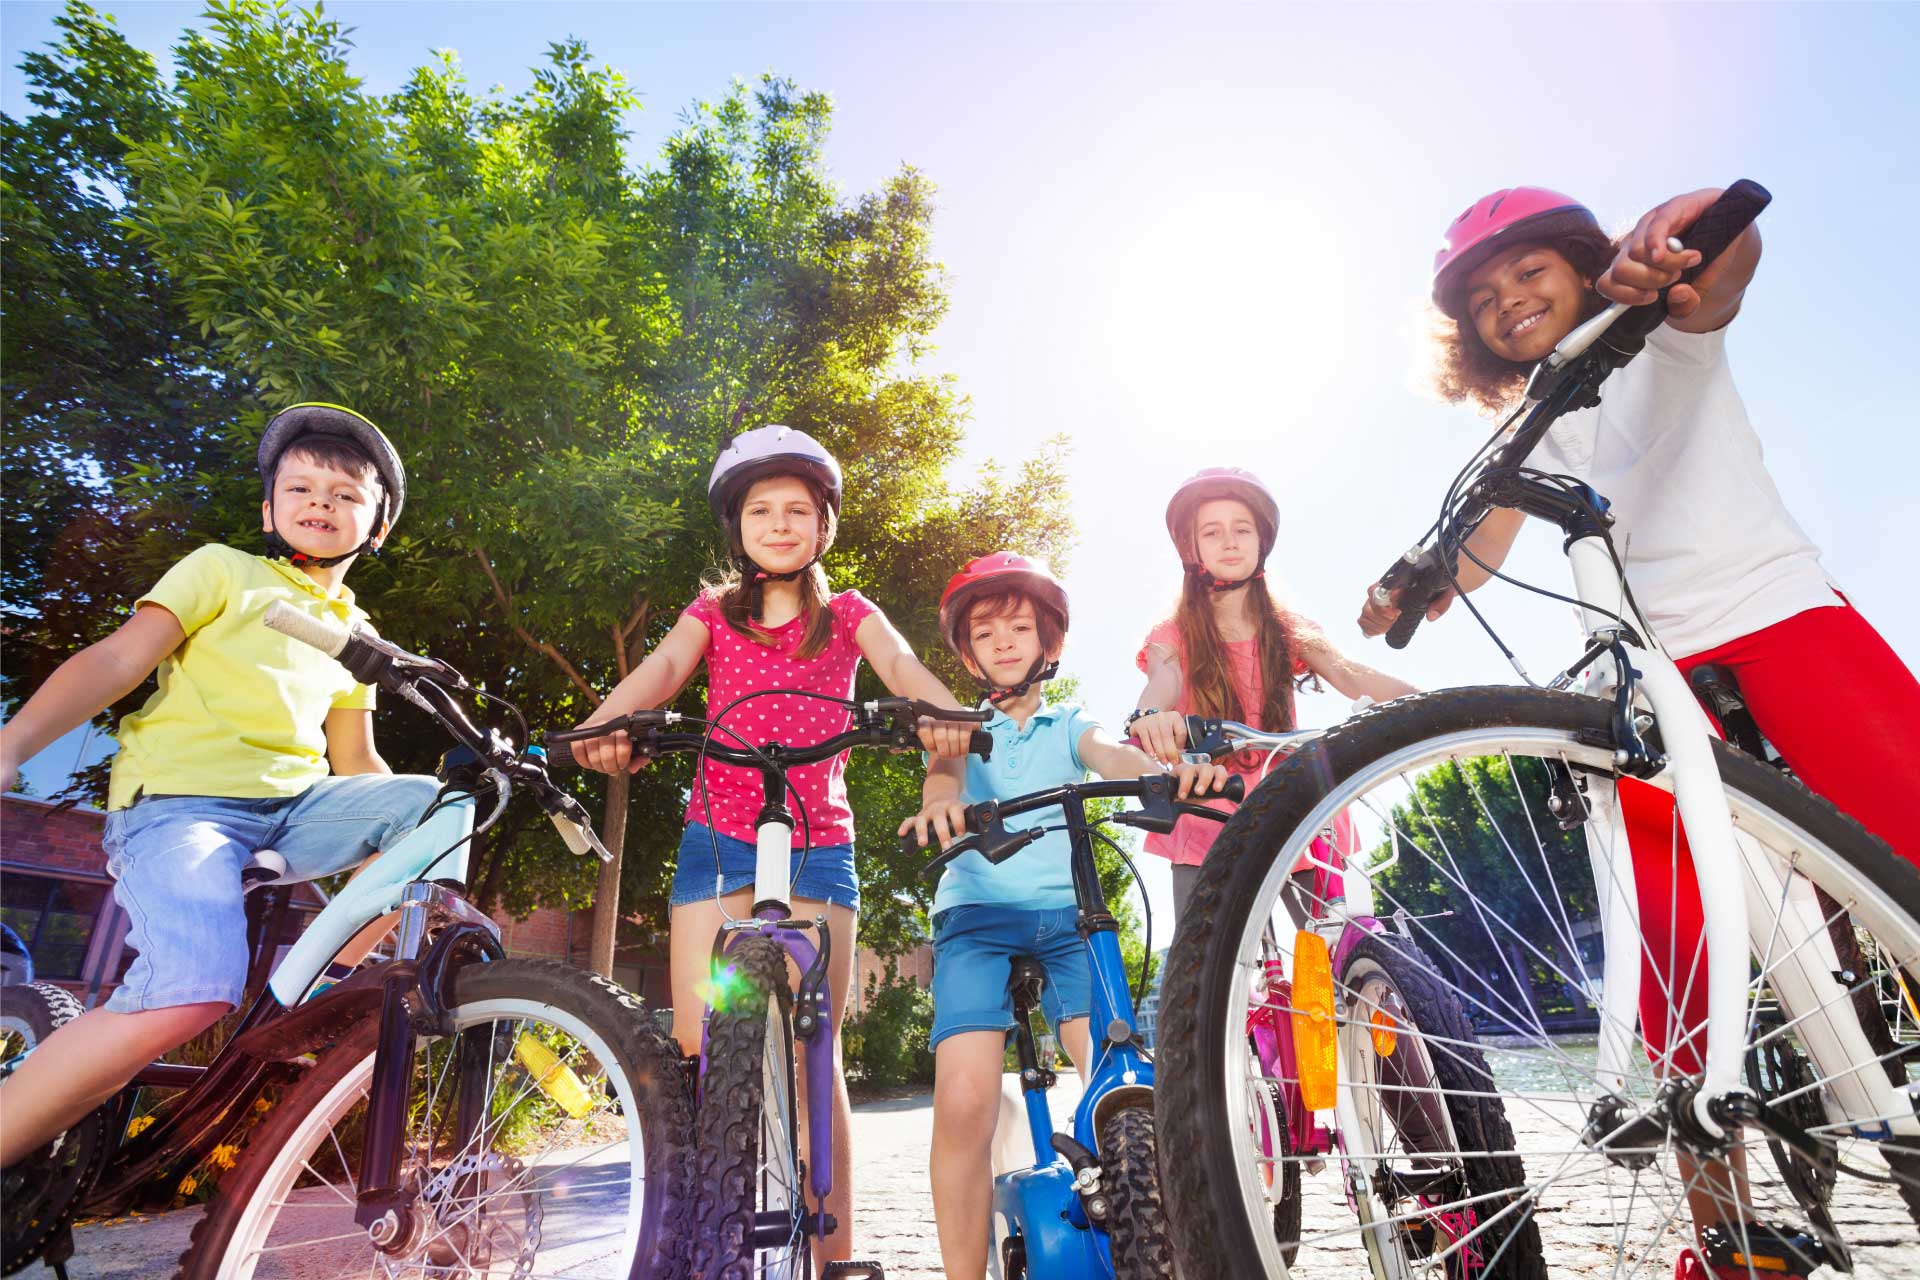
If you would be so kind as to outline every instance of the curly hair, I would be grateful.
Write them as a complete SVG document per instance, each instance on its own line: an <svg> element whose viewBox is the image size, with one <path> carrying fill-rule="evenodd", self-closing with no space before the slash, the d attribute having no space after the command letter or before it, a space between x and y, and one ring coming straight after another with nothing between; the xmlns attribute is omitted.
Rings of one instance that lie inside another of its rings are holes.
<svg viewBox="0 0 1920 1280"><path fill-rule="evenodd" d="M1451 404L1470 400L1483 412L1492 416L1518 396L1524 388L1530 365L1503 360L1484 345L1469 316L1453 317L1429 305L1434 358L1430 381L1437 396ZM1617 250L1616 242L1599 232L1582 232L1554 239L1544 244L1564 258L1583 278L1594 280L1603 272ZM1605 307L1605 298L1589 287L1579 319L1583 321Z"/></svg>

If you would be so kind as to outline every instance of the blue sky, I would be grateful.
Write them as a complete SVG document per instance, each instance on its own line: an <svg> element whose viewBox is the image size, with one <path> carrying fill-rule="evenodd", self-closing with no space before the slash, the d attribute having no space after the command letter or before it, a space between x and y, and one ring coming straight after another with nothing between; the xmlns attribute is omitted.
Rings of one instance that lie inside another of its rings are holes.
<svg viewBox="0 0 1920 1280"><path fill-rule="evenodd" d="M1132 653L1178 585L1160 514L1175 478L1209 464L1238 463L1267 476L1284 508L1273 571L1295 604L1359 657L1425 686L1512 679L1498 653L1464 614L1429 629L1403 654L1361 639L1353 625L1364 587L1430 520L1446 481L1480 437L1479 420L1420 395L1422 301L1432 252L1447 221L1486 189L1529 182L1575 193L1620 226L1670 194L1750 176L1773 189L1764 263L1728 343L1735 373L1787 504L1824 551L1827 568L1910 663L1920 656L1920 606L1911 587L1902 493L1919 457L1920 398L1909 375L1920 272L1911 226L1920 202L1920 97L1910 87L1920 5L1461 6L729 5L338 3L327 8L357 29L353 66L373 90L391 90L435 48L455 48L473 82L519 90L547 42L575 34L640 88L646 106L632 117L634 161L646 164L687 104L768 69L835 96L831 168L849 196L912 163L940 186L936 249L949 274L951 309L928 365L956 376L973 409L966 459L1015 462L1050 434L1073 437L1072 497L1083 537L1068 566L1077 620L1067 659L1095 713L1117 721L1139 692ZM1503 588L1482 594L1487 611L1533 672L1577 655L1568 610ZM0 5L4 110L26 110L19 55L50 36L54 4ZM135 43L161 55L197 11L191 4L106 5ZM1511 562L1522 575L1558 588L1567 581L1556 535L1534 530ZM1303 705L1310 723L1336 719L1345 707L1330 696Z"/></svg>

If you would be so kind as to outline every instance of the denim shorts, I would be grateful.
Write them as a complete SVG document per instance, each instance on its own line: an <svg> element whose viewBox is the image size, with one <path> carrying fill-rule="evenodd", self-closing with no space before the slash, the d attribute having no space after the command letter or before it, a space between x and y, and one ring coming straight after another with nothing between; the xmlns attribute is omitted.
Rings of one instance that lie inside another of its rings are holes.
<svg viewBox="0 0 1920 1280"><path fill-rule="evenodd" d="M108 815L101 838L117 901L130 917L128 941L139 955L104 1007L121 1013L199 1003L238 1004L243 995L249 959L241 873L255 851L271 847L287 860L287 880L308 880L349 869L411 832L440 788L436 778L416 775L367 774L324 778L297 797L254 799L193 796L149 796Z"/></svg>
<svg viewBox="0 0 1920 1280"><path fill-rule="evenodd" d="M756 850L754 843L714 831L699 823L688 824L679 846L670 897L671 906L682 906L709 900L755 886ZM793 852L790 864L791 883L790 898L821 901L859 911L859 890L852 845L834 845ZM721 880L718 896L715 891L716 842Z"/></svg>
<svg viewBox="0 0 1920 1280"><path fill-rule="evenodd" d="M1035 958L1046 968L1047 980L1042 989L1042 1011L1056 1033L1063 1022L1090 1016L1092 980L1086 944L1077 931L1077 908L1034 909L986 904L961 904L938 913L934 921L933 1025L929 1044L936 1046L947 1036L968 1031L1007 1031L1016 1026L1008 984L1012 960L1019 955Z"/></svg>

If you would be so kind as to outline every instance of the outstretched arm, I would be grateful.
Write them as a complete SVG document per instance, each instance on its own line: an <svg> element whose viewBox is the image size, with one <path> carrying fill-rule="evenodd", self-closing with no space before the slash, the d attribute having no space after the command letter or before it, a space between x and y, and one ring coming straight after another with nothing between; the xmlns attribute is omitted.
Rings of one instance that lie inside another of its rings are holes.
<svg viewBox="0 0 1920 1280"><path fill-rule="evenodd" d="M700 620L683 615L653 651L615 687L584 723L601 722L639 710L657 708L677 696L699 666L710 643L710 632ZM633 754L628 734L623 729L602 737L573 743L573 757L585 767L603 772L636 771L646 763L646 757Z"/></svg>
<svg viewBox="0 0 1920 1280"><path fill-rule="evenodd" d="M1681 273L1701 262L1699 250L1670 251L1667 239L1682 235L1724 193L1722 188L1708 188L1674 197L1646 213L1622 242L1613 262L1594 285L1608 299L1637 306L1655 301L1661 288L1667 288L1668 324L1683 332L1706 333L1726 326L1736 315L1762 255L1758 225L1750 225L1689 284L1676 283Z"/></svg>
<svg viewBox="0 0 1920 1280"><path fill-rule="evenodd" d="M886 687L894 696L913 698L958 710L967 709L951 692L914 654L904 638L878 609L860 622L855 634L856 645ZM920 731L922 746L935 757L949 758L966 756L973 725L925 720Z"/></svg>
<svg viewBox="0 0 1920 1280"><path fill-rule="evenodd" d="M164 606L148 603L137 609L132 617L109 636L84 649L61 664L0 731L0 791L13 789L19 766L62 735L88 721L139 686L187 637L177 617Z"/></svg>
<svg viewBox="0 0 1920 1280"><path fill-rule="evenodd" d="M1311 671L1347 698L1356 699L1365 696L1376 702L1384 702L1417 692L1417 688L1404 681L1355 661L1343 653L1316 627L1302 629L1298 637L1299 657Z"/></svg>

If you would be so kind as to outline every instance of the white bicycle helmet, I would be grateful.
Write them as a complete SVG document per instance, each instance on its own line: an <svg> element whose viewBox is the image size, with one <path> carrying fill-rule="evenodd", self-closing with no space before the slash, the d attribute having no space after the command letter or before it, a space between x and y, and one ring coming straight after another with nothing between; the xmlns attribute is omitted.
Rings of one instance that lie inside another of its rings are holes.
<svg viewBox="0 0 1920 1280"><path fill-rule="evenodd" d="M739 433L722 451L714 464L709 481L709 498L714 515L724 525L731 524L731 518L751 484L770 475L793 474L809 480L820 487L836 517L841 507L843 488L842 473L836 458L806 432L781 425L767 425Z"/></svg>
<svg viewBox="0 0 1920 1280"><path fill-rule="evenodd" d="M1275 545L1279 520L1278 504L1271 492L1252 472L1236 467L1214 467L1201 470L1180 485L1169 500L1166 510L1166 524L1170 537L1183 560L1189 562L1197 558L1191 543L1194 514L1201 503L1215 499L1235 499L1249 507L1259 527L1259 558L1263 565Z"/></svg>

